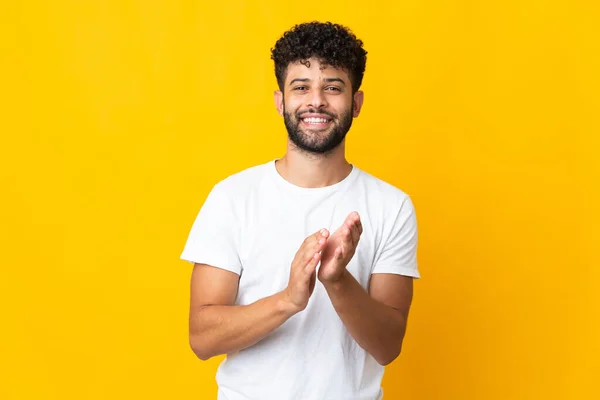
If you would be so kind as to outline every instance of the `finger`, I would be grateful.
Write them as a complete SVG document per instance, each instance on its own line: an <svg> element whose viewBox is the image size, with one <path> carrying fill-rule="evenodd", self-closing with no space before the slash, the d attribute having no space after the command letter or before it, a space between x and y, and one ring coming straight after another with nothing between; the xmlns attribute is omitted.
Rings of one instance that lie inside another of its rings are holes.
<svg viewBox="0 0 600 400"><path fill-rule="evenodd" d="M313 244L320 239L324 235L327 230L326 229L322 229L306 237L302 244L303 246L305 245L309 245Z"/></svg>
<svg viewBox="0 0 600 400"><path fill-rule="evenodd" d="M327 241L328 232L326 229L322 229L318 234L315 239L314 245L309 247L316 250L317 251L321 251L322 249L325 245Z"/></svg>
<svg viewBox="0 0 600 400"><path fill-rule="evenodd" d="M360 220L357 212L354 212L350 214L348 218L350 221L347 225L347 227L350 231L351 241L353 246L355 247L358 245L358 241L360 237L360 232L358 227L356 223Z"/></svg>
<svg viewBox="0 0 600 400"><path fill-rule="evenodd" d="M307 277L310 278L311 275L315 272L317 264L319 263L321 257L321 253L316 251L304 268L304 272L305 272Z"/></svg>
<svg viewBox="0 0 600 400"><path fill-rule="evenodd" d="M342 247L338 247L335 252L334 255L334 259L339 261L340 260L341 260L343 256L343 252Z"/></svg>
<svg viewBox="0 0 600 400"><path fill-rule="evenodd" d="M339 251L343 259L344 256L352 246L352 238L350 230L344 226L341 231L340 239L338 245L333 253L333 257L336 261L338 259L337 252Z"/></svg>
<svg viewBox="0 0 600 400"><path fill-rule="evenodd" d="M312 248L315 244L320 243L321 243L324 238L325 242L329 235L329 233L327 229L323 228L317 232L306 238L306 239L303 245Z"/></svg>
<svg viewBox="0 0 600 400"><path fill-rule="evenodd" d="M305 239L301 247L298 252L301 256L305 263L309 262L312 256L315 251L320 251L324 246L326 242L329 232L325 229L321 229L320 231L316 232Z"/></svg>
<svg viewBox="0 0 600 400"><path fill-rule="evenodd" d="M347 252L347 250L355 246L355 237L354 237L357 233L354 232L354 227L350 228L346 227L345 226L342 232L342 244L344 245L343 249L345 255Z"/></svg>
<svg viewBox="0 0 600 400"><path fill-rule="evenodd" d="M311 246L307 246L303 254L303 267L306 267L312 260L315 254L317 254L321 252L326 240L322 237L319 241Z"/></svg>
<svg viewBox="0 0 600 400"><path fill-rule="evenodd" d="M329 231L326 229L324 228L320 230L313 235L317 240L321 238L325 238L326 239L329 235Z"/></svg>
<svg viewBox="0 0 600 400"><path fill-rule="evenodd" d="M359 214L355 212L351 212L347 217L345 221L344 220L344 225L350 228L353 226L358 215Z"/></svg>
<svg viewBox="0 0 600 400"><path fill-rule="evenodd" d="M353 224L351 229L350 229L352 241L352 245L355 247L357 246L360 238L360 234L358 226L355 224Z"/></svg>
<svg viewBox="0 0 600 400"><path fill-rule="evenodd" d="M315 251L320 253L322 251L326 244L327 240L325 237L321 237L317 243L315 245L314 249Z"/></svg>
<svg viewBox="0 0 600 400"><path fill-rule="evenodd" d="M355 225L357 226L357 228L360 236L363 232L363 228L360 216L356 212L357 217L355 221Z"/></svg>
<svg viewBox="0 0 600 400"><path fill-rule="evenodd" d="M361 223L359 214L355 211L353 214L353 226L352 224L353 240L354 246L357 246L361 235L363 230L362 227L362 223Z"/></svg>

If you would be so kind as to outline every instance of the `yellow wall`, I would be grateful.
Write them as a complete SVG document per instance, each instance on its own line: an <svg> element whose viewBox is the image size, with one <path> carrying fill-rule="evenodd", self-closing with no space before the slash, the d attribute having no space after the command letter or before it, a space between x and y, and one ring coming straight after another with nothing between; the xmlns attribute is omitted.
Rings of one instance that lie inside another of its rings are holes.
<svg viewBox="0 0 600 400"><path fill-rule="evenodd" d="M366 7L373 2L339 0L324 2L57 0L2 4L0 14L0 178L2 183L0 279L0 399L212 399L215 393L214 373L219 360L204 362L196 359L186 343L190 265L178 259L195 215L213 184L231 173L282 155L287 135L271 101L275 84L269 50L281 33L295 23L312 19L331 20L351 26L368 49L364 110L348 137L348 158L358 166L404 189L415 200L420 226L420 266L423 279L418 281L403 354L387 371L383 384L388 399L600 399L600 274L599 269L600 135L600 9L595 1L445 0L388 2L385 7Z"/></svg>

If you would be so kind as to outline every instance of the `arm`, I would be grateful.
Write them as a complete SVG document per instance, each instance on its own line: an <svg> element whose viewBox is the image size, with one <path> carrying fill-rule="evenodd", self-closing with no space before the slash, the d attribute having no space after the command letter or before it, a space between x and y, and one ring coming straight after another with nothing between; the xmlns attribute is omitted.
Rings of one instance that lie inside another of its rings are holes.
<svg viewBox="0 0 600 400"><path fill-rule="evenodd" d="M325 283L325 287L334 307L350 334L360 346L372 355L380 365L386 365L390 363L400 354L413 292L413 281L412 277L390 274L372 274L368 294L349 272L344 271L337 282Z"/></svg>
<svg viewBox="0 0 600 400"><path fill-rule="evenodd" d="M363 230L359 215L353 212L347 218L342 226L331 236L324 250L318 278L324 285L335 309L349 332L359 345L368 352L382 365L386 365L393 361L400 353L413 294L413 277L390 272L398 271L400 266L413 264L416 250L416 226L411 204L407 203L407 207L402 218L398 218L377 266L371 276L368 293L345 268L353 256Z"/></svg>
<svg viewBox="0 0 600 400"><path fill-rule="evenodd" d="M191 280L191 296L189 322L189 333L190 345L195 354L201 359L206 360L219 354L232 353L253 345L262 339L282 324L295 313L293 309L286 300L283 292L261 299L249 305L241 306L233 306L237 292L239 276L232 272L203 264L195 264Z"/></svg>
<svg viewBox="0 0 600 400"><path fill-rule="evenodd" d="M216 355L236 352L253 345L268 335L293 315L304 310L313 291L316 278L316 267L320 259L321 250L325 244L328 232L323 230L308 237L297 252L291 266L288 286L283 291L257 301L248 305L233 305L237 294L239 279L239 274L203 264L195 263L191 281L190 311L189 320L189 335L190 345L196 355L204 361Z"/></svg>

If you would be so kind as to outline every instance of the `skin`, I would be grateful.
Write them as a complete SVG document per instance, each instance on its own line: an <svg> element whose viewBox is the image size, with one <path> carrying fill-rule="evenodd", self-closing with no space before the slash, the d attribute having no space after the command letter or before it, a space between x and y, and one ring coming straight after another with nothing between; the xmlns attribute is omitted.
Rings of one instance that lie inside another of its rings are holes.
<svg viewBox="0 0 600 400"><path fill-rule="evenodd" d="M213 356L235 352L253 345L268 335L292 316L304 310L318 280L324 286L335 309L351 336L382 365L387 365L400 354L413 293L413 278L394 274L372 274L368 290L364 289L345 268L354 254L363 231L360 217L357 212L352 212L335 232L331 233L324 229L309 236L300 247L291 266L288 286L281 292L245 306L234 305L240 277L236 274L210 265L196 264L192 273L190 313L190 345L198 357L205 360ZM276 162L276 169L283 178L300 187L315 188L328 186L339 182L349 175L352 169L345 157L345 137L334 148L327 148L333 136L340 133L339 127L344 125L344 115L358 118L365 95L360 91L353 92L347 71L321 65L317 59L309 59L310 66L294 63L289 65L283 91L275 91L274 98L278 114L286 119L289 137L286 154ZM301 119L308 115L319 115L327 117L326 123L310 124ZM317 274L316 267L320 260L321 265Z"/></svg>

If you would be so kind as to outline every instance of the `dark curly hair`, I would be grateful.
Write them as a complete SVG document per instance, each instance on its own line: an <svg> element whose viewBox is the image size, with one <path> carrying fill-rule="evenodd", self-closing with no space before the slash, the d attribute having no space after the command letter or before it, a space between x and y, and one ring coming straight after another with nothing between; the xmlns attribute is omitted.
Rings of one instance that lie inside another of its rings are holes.
<svg viewBox="0 0 600 400"><path fill-rule="evenodd" d="M366 52L363 48L363 42L354 35L349 28L329 22L312 22L299 24L283 34L271 50L271 57L275 64L275 73L279 87L283 91L288 64L295 62L300 62L308 67L310 66L308 60L313 57L319 59L320 63L325 65L343 69L348 72L352 87L353 94L360 88L366 65Z"/></svg>

